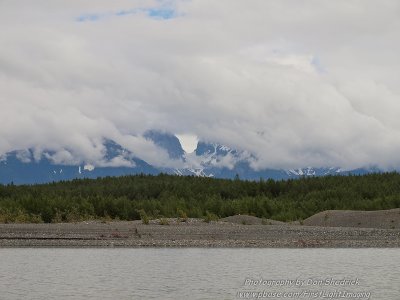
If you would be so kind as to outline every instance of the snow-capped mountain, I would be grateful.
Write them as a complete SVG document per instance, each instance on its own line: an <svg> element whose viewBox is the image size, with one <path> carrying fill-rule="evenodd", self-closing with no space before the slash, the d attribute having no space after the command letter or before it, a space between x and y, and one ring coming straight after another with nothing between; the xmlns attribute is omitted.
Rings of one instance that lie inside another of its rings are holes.
<svg viewBox="0 0 400 300"><path fill-rule="evenodd" d="M187 155L187 161L192 168L187 168L185 172L190 171L198 176L214 176L220 178L234 178L237 174L241 178L245 179L256 180L261 178L266 179L270 178L275 179L285 179L312 176L343 175L352 174L360 174L369 173L368 170L362 169L347 171L337 167L321 168L306 167L306 168L284 170L282 169L270 169L254 170L250 165L251 161L256 157L245 151L238 151L225 146L211 143L199 142L198 146L193 154ZM180 170L179 174L184 173L184 171ZM379 170L374 171L379 173Z"/></svg>
<svg viewBox="0 0 400 300"><path fill-rule="evenodd" d="M172 159L179 159L184 160L185 156L185 151L184 151L178 138L174 135L173 134L160 132L161 131L150 130L150 131L145 132L144 137L152 141L158 146L164 149L168 152L169 157Z"/></svg>
<svg viewBox="0 0 400 300"><path fill-rule="evenodd" d="M323 176L339 174L343 172L345 172L340 168L335 167L325 168L318 168L306 167L308 168L303 168L286 170L286 174L289 176L295 176L293 177L304 176Z"/></svg>
<svg viewBox="0 0 400 300"><path fill-rule="evenodd" d="M245 151L238 151L222 145L200 141L193 153L186 153L183 149L178 138L172 134L153 130L145 133L144 137L166 151L171 159L181 162L182 168L169 168L153 166L143 160L113 141L105 140L104 145L105 151L102 165L98 166L88 163L82 163L70 165L53 164L48 155L43 154L39 159L32 149L20 151L14 151L0 157L0 183L7 184L12 182L16 184L22 184L41 183L79 178L94 178L108 176L118 176L136 174L155 174L164 173L182 175L191 175L207 177L228 178L234 178L238 175L242 179L257 180L261 178L283 179L296 178L304 176L316 176L358 174L373 172L379 172L379 170L369 170L361 169L350 171L345 171L339 168L314 168L310 167L298 169L282 170L274 169L254 170L251 166L251 162L255 157ZM112 166L119 161L124 161L124 166Z"/></svg>
<svg viewBox="0 0 400 300"><path fill-rule="evenodd" d="M34 158L34 151L30 149L22 151L15 151L8 153L0 160L0 183L30 184L35 183L43 183L55 181L68 180L79 178L93 178L109 176L118 176L143 173L148 174L158 174L160 171L139 158L136 158L130 155L130 152L124 149L119 145L112 141L105 141L105 145L107 150L104 156L104 160L112 165L112 162L123 157L131 162L131 166L111 167L113 166L98 167L88 163L72 165L66 165L54 164L46 155L42 155L39 160Z"/></svg>

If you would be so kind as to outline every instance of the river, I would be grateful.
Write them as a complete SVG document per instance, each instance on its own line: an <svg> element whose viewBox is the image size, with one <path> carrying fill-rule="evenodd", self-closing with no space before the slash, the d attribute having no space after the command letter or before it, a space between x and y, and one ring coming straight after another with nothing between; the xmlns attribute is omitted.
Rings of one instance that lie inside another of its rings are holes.
<svg viewBox="0 0 400 300"><path fill-rule="evenodd" d="M0 299L176 299L275 299L279 298L294 299L361 299L398 300L400 296L400 250L396 249L236 249L179 248L157 249L152 248L130 249L88 249L8 248L0 250Z"/></svg>

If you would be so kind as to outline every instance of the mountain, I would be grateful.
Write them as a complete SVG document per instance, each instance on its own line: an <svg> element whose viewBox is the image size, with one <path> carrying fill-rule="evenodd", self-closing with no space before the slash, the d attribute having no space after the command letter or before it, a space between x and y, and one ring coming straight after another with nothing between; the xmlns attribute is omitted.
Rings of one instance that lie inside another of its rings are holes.
<svg viewBox="0 0 400 300"><path fill-rule="evenodd" d="M184 160L185 151L183 149L179 140L175 135L168 133L152 130L145 132L144 137L152 141L158 146L164 149L168 152L170 158L173 159L180 159Z"/></svg>
<svg viewBox="0 0 400 300"><path fill-rule="evenodd" d="M241 179L257 180L261 178L266 179L270 178L277 180L303 177L304 176L317 176L340 175L359 175L374 172L379 172L379 169L368 170L362 169L347 171L337 167L321 168L306 167L306 168L284 170L282 169L270 169L254 170L249 163L256 158L245 151L241 152L222 145L210 143L200 142L194 152L197 159L187 161L200 161L196 169L192 171L198 175L209 176L213 176L219 178L234 178L238 175ZM184 173L181 169L180 173Z"/></svg>
<svg viewBox="0 0 400 300"><path fill-rule="evenodd" d="M93 178L109 176L118 176L145 173L155 175L160 173L160 171L139 158L129 157L129 153L119 145L111 141L105 141L107 151L104 157L107 162L111 162L115 159L126 155L133 165L130 167L96 167L90 164L85 163L77 165L67 165L53 164L46 156L42 156L39 161L34 159L33 151L30 149L23 152L23 160L21 155L21 151L14 151L7 154L0 162L0 183L6 184L10 183L21 184L31 184L65 180L69 180L77 178Z"/></svg>
<svg viewBox="0 0 400 300"><path fill-rule="evenodd" d="M0 158L0 183L30 184L41 183L79 178L93 178L109 176L117 176L137 174L154 174L164 173L182 175L190 175L221 178L234 178L238 176L242 179L254 180L271 178L277 180L295 178L306 176L316 176L362 174L380 171L376 169L361 169L346 171L336 167L324 168L315 168L309 167L305 168L284 170L274 169L253 170L250 163L256 158L251 154L245 151L239 151L219 144L200 141L193 153L186 153L183 149L178 138L174 134L152 130L145 133L144 137L160 147L166 150L170 158L181 162L183 167L178 169L152 166L115 142L110 140L104 140L105 151L103 159L103 166L96 166L86 163L71 165L53 164L46 154L36 159L32 149L10 152ZM114 163L124 161L126 166L113 167Z"/></svg>

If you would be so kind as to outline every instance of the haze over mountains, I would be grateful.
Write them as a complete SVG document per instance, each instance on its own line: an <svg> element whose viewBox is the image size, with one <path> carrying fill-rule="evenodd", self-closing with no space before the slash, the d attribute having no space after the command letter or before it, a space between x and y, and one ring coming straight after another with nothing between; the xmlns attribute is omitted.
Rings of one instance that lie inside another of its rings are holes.
<svg viewBox="0 0 400 300"><path fill-rule="evenodd" d="M250 153L246 151L240 151L218 144L199 141L194 152L186 154L178 138L172 134L153 130L145 133L145 138L151 141L160 148L166 151L171 162L167 165L173 165L177 167L161 167L152 165L113 141L104 140L104 156L101 164L95 164L83 161L83 162L64 164L54 163L51 152L44 151L38 156L34 150L16 150L2 156L0 160L0 183L6 184L10 183L23 184L42 183L79 178L94 178L108 176L118 176L144 173L155 175L161 173L184 175L190 175L233 179L237 176L242 179L257 180L261 178L266 179L283 179L296 178L302 176L314 176L360 174L380 171L376 169L343 170L338 167L315 168L311 167L292 169L256 169L252 167L252 163L256 158Z"/></svg>

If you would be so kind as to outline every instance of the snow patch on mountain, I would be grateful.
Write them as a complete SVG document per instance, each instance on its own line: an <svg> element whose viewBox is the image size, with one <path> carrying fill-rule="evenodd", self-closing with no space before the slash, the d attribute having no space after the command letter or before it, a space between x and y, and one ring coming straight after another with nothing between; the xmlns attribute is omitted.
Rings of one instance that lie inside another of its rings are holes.
<svg viewBox="0 0 400 300"><path fill-rule="evenodd" d="M95 168L96 167L90 164L86 164L85 166L84 164L84 170L91 171L93 171Z"/></svg>
<svg viewBox="0 0 400 300"><path fill-rule="evenodd" d="M318 168L309 167L305 168L293 169L286 170L286 174L290 177L309 176L323 176L339 174L339 173L343 172L341 168L334 167L324 168Z"/></svg>
<svg viewBox="0 0 400 300"><path fill-rule="evenodd" d="M197 166L197 168L226 168L230 170L233 170L238 162L243 161L249 160L251 155L245 151L237 151L227 146L221 145L214 143L209 143L199 142L198 146L194 152L187 156L187 161L189 164Z"/></svg>
<svg viewBox="0 0 400 300"><path fill-rule="evenodd" d="M374 168L351 170L345 170L336 167L316 168L311 167L291 169L258 169L254 167L258 158L246 151L233 149L229 146L199 141L194 152L187 153L183 150L179 140L173 134L153 131L147 135L147 139L154 143L162 152L163 157L168 153L169 158L165 166L153 166L116 142L104 139L101 152L101 157L83 160L67 149L54 152L43 149L31 149L14 151L0 156L0 183L14 182L19 183L39 183L62 180L68 180L76 178L94 178L108 176L118 176L144 173L156 175L162 173L181 175L191 175L203 177L234 178L237 174L242 179L256 180L270 178L278 180L311 176L343 175L352 174L365 174L373 172L379 172L379 169ZM65 163L56 163L60 161Z"/></svg>

